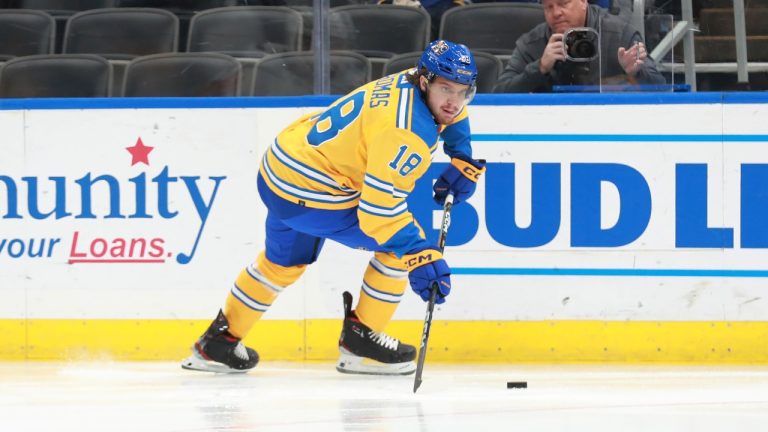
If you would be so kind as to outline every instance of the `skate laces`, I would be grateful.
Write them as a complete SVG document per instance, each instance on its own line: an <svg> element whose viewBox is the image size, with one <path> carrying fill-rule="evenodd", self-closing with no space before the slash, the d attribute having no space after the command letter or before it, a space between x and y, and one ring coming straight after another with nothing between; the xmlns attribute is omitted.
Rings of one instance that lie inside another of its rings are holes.
<svg viewBox="0 0 768 432"><path fill-rule="evenodd" d="M243 360L249 360L249 356L246 347L240 342L238 342L233 351L234 355Z"/></svg>
<svg viewBox="0 0 768 432"><path fill-rule="evenodd" d="M380 345L385 347L391 350L397 350L399 344L399 340L388 335L383 332L378 332L370 331L369 336L372 340Z"/></svg>

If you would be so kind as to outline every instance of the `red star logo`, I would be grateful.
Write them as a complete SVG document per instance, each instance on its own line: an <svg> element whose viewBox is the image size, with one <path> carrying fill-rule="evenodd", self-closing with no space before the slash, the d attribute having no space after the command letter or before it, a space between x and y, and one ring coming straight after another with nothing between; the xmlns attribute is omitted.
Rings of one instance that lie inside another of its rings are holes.
<svg viewBox="0 0 768 432"><path fill-rule="evenodd" d="M149 166L148 154L155 148L153 147L144 145L140 137L139 137L135 145L131 147L127 147L126 149L132 156L132 161L131 166L135 165L141 162Z"/></svg>

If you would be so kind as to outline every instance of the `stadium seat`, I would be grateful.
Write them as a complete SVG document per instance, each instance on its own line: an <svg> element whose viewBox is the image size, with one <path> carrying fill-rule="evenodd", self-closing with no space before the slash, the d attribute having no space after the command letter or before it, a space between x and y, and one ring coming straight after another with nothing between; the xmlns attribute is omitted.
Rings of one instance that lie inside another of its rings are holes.
<svg viewBox="0 0 768 432"><path fill-rule="evenodd" d="M503 68L502 62L497 56L490 53L479 51L472 51L478 70L477 89L478 93L492 93L495 84ZM387 75L399 72L403 70L415 67L423 51L415 51L415 52L400 54L388 59L384 65L383 75Z"/></svg>
<svg viewBox="0 0 768 432"><path fill-rule="evenodd" d="M259 58L267 54L300 50L302 31L302 18L300 13L287 7L254 6L250 7L237 6L211 9L196 14L191 21L187 51L192 52L212 51L225 53L237 57Z"/></svg>
<svg viewBox="0 0 768 432"><path fill-rule="evenodd" d="M334 7L350 5L367 4L374 4L378 2L375 0L329 0L329 7L333 8ZM311 0L284 0L287 6L291 7L300 6L307 6L312 7L315 1Z"/></svg>
<svg viewBox="0 0 768 432"><path fill-rule="evenodd" d="M500 2L496 3L472 4L462 7L453 8L446 11L442 17L440 29L440 38L467 45L471 50L480 50L499 55L510 55L514 49L516 40L522 35L541 23L545 22L543 10L541 4Z"/></svg>
<svg viewBox="0 0 768 432"><path fill-rule="evenodd" d="M0 9L0 61L4 61L14 57L39 54L52 54L54 49L56 23L52 16L42 11L14 9Z"/></svg>
<svg viewBox="0 0 768 432"><path fill-rule="evenodd" d="M188 32L191 19L194 15L201 11L209 9L230 6L248 5L249 3L258 4L262 3L258 1L242 0L119 0L119 7L133 7L158 8L166 10L176 15L179 20L179 42L178 51L182 52L187 50L186 43L188 39Z"/></svg>
<svg viewBox="0 0 768 432"><path fill-rule="evenodd" d="M502 61L496 55L486 52L473 50L472 53L478 68L477 89L477 93L492 93L495 85L503 69Z"/></svg>
<svg viewBox="0 0 768 432"><path fill-rule="evenodd" d="M168 10L172 12L183 11L197 12L209 9L243 4L247 4L249 0L118 0L120 7L158 8Z"/></svg>
<svg viewBox="0 0 768 432"><path fill-rule="evenodd" d="M255 96L293 96L314 94L314 52L304 51L275 54L266 56L257 64L253 81L253 89L251 94ZM330 92L337 95L344 94L370 81L371 77L371 67L370 60L357 52L333 51L330 54Z"/></svg>
<svg viewBox="0 0 768 432"><path fill-rule="evenodd" d="M77 97L109 97L112 78L112 68L108 61L101 57L94 55L74 55L49 54L19 57L9 60L5 64L0 72L0 97L5 98Z"/></svg>
<svg viewBox="0 0 768 432"><path fill-rule="evenodd" d="M131 61L126 68L123 96L130 97L192 97L215 96L238 96L240 91L241 67L237 60L230 56L219 53L164 53L138 57Z"/></svg>
<svg viewBox="0 0 768 432"><path fill-rule="evenodd" d="M12 8L43 10L53 14L63 14L70 15L79 11L102 8L113 7L117 6L120 0L9 0L8 2Z"/></svg>
<svg viewBox="0 0 768 432"><path fill-rule="evenodd" d="M143 8L106 8L79 12L68 19L64 39L63 52L68 53L84 53L97 54L113 60L129 60L135 57L151 54L176 51L178 44L178 18L172 13L161 9Z"/></svg>
<svg viewBox="0 0 768 432"><path fill-rule="evenodd" d="M399 72L403 70L415 67L423 51L416 51L405 53L395 55L388 59L386 61L383 68L383 74L384 76Z"/></svg>
<svg viewBox="0 0 768 432"><path fill-rule="evenodd" d="M187 49L191 52L221 52L236 57L242 66L242 79L241 92L245 95L250 95L253 73L257 59L269 54L301 50L303 25L301 12L285 7L255 6L237 6L211 9L195 14L191 21Z"/></svg>
<svg viewBox="0 0 768 432"><path fill-rule="evenodd" d="M430 27L430 18L428 13L421 8L416 8L405 6L383 5L351 5L332 8L329 15L330 29L330 45L332 50L349 50L358 52L368 57L388 58L396 54L414 51L423 50L428 42Z"/></svg>
<svg viewBox="0 0 768 432"><path fill-rule="evenodd" d="M80 11L93 9L115 7L120 0L8 0L9 7L30 10L40 10L52 15L56 23L55 49L54 53L60 53L62 49L64 33L67 19L74 14Z"/></svg>
<svg viewBox="0 0 768 432"><path fill-rule="evenodd" d="M293 5L289 2L288 7L298 12L302 17L302 31L301 50L311 50L314 22L313 6Z"/></svg>

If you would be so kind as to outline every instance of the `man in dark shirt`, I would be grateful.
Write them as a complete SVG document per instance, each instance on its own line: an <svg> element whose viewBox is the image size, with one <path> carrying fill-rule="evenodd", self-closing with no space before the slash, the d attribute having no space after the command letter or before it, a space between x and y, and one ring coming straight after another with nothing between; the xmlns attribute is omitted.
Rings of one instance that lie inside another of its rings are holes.
<svg viewBox="0 0 768 432"><path fill-rule="evenodd" d="M641 36L631 24L595 5L588 5L586 0L543 0L545 21L518 39L510 60L493 91L498 93L519 92L551 92L553 85L585 85L608 84L665 84L665 78L659 73L653 60L648 54ZM600 34L600 52L596 59L588 62L573 62L566 59L563 47L563 33L574 27L591 27Z"/></svg>

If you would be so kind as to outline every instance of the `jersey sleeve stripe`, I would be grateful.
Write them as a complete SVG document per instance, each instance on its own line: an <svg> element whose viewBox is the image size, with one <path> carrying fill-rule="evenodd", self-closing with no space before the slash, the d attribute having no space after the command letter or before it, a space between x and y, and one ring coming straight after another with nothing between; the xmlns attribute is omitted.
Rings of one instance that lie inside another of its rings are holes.
<svg viewBox="0 0 768 432"><path fill-rule="evenodd" d="M263 160L263 168L272 183L283 192L294 197L304 200L309 200L326 203L342 203L356 200L360 194L359 192L351 195L343 196L334 195L322 192L311 191L288 184L276 176L271 169L266 156Z"/></svg>
<svg viewBox="0 0 768 432"><path fill-rule="evenodd" d="M380 191L391 194L393 196L399 198L404 198L408 196L408 192L407 191L395 188L393 184L386 182L366 173L364 182L369 186Z"/></svg>
<svg viewBox="0 0 768 432"><path fill-rule="evenodd" d="M387 217L391 217L396 216L407 211L407 203L403 202L394 207L390 208L378 206L370 203L360 199L359 206L360 210L373 215Z"/></svg>
<svg viewBox="0 0 768 432"><path fill-rule="evenodd" d="M375 189L380 191L385 192L393 196L395 192L395 186L393 184L377 178L369 174L365 174L365 184Z"/></svg>
<svg viewBox="0 0 768 432"><path fill-rule="evenodd" d="M344 192L354 192L354 190L341 186L330 177L292 158L282 150L276 140L271 148L272 152L277 159L289 168L296 172L330 187L337 189Z"/></svg>
<svg viewBox="0 0 768 432"><path fill-rule="evenodd" d="M384 292L377 290L373 288L369 285L363 282L362 287L363 291L368 295L374 299L389 303L399 303L402 297L402 294L398 295Z"/></svg>
<svg viewBox="0 0 768 432"><path fill-rule="evenodd" d="M367 175L366 175L364 179L364 184L372 188L388 194L393 195L393 186L379 181Z"/></svg>
<svg viewBox="0 0 768 432"><path fill-rule="evenodd" d="M251 309L261 312L266 312L270 305L263 304L250 297L246 294L235 284L231 291L233 295L245 305Z"/></svg>

